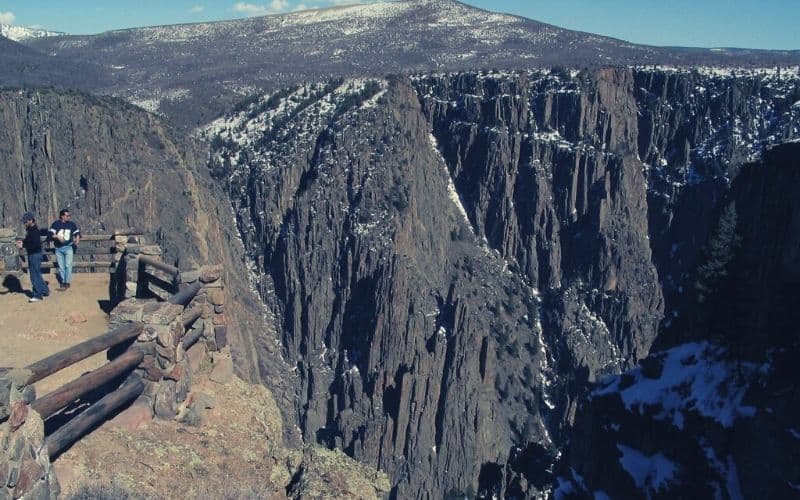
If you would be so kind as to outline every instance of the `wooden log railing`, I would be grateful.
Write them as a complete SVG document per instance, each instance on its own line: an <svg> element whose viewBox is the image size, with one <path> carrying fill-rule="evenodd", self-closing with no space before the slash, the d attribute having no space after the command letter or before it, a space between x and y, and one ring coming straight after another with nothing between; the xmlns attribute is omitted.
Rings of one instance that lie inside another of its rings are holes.
<svg viewBox="0 0 800 500"><path fill-rule="evenodd" d="M95 425L106 418L116 410L126 403L139 396L144 391L144 383L138 375L132 374L120 388L108 394L92 405L86 410L72 419L50 435L46 437L45 444L50 457L54 457L75 441L81 437Z"/></svg>
<svg viewBox="0 0 800 500"><path fill-rule="evenodd" d="M180 272L178 268L149 255L138 255L139 273L139 285L149 286L153 285L170 294L174 293L178 291L178 281ZM148 270L149 267L167 275L169 280L163 278Z"/></svg>
<svg viewBox="0 0 800 500"><path fill-rule="evenodd" d="M132 370L140 364L144 357L144 352L138 348L131 348L115 359L99 368L85 374L42 397L38 398L31 403L31 408L37 411L43 419L49 418L73 402ZM29 385L102 351L138 337L144 329L144 323L134 322L126 324L54 354L20 369L17 383L21 385ZM138 376L131 375L123 385L107 394L88 408L45 438L45 444L51 459L55 456L122 405L141 394L145 386Z"/></svg>
<svg viewBox="0 0 800 500"><path fill-rule="evenodd" d="M96 261L73 261L72 266L73 269L103 268L112 271L112 267L116 266L116 261ZM57 269L58 267L57 262L42 262L41 267L42 270ZM22 270L27 270L29 266L26 263L22 265Z"/></svg>
<svg viewBox="0 0 800 500"><path fill-rule="evenodd" d="M182 340L181 344L184 350L188 350L193 345L201 338L204 332L202 329L197 329L189 330L190 326L198 319L202 316L203 311L202 307L196 307L184 312L183 321L184 328L187 333Z"/></svg>
<svg viewBox="0 0 800 500"><path fill-rule="evenodd" d="M177 304L185 306L189 304L194 297L198 294L200 290L203 286L203 283L199 281L191 284L182 289L171 297L169 298L168 302L173 304Z"/></svg>
<svg viewBox="0 0 800 500"><path fill-rule="evenodd" d="M123 342L137 337L142 333L144 325L139 322L126 324L97 337L88 340L52 355L25 367L29 375L23 385L28 385L36 382L66 367L83 360L96 353Z"/></svg>
<svg viewBox="0 0 800 500"><path fill-rule="evenodd" d="M87 394L125 372L131 370L139 364L144 358L144 352L140 349L134 348L127 351L112 361L95 370L85 374L56 390L34 401L30 406L38 412L44 420L66 406L71 402Z"/></svg>
<svg viewBox="0 0 800 500"><path fill-rule="evenodd" d="M203 312L202 307L194 307L191 309L185 310L182 318L184 329L188 329L194 322L202 316Z"/></svg>
<svg viewBox="0 0 800 500"><path fill-rule="evenodd" d="M122 230L118 230L113 233L82 235L81 244L75 249L74 254L76 258L73 262L73 269L87 270L91 272L113 272L118 260L113 257L117 252L115 236L143 236L143 232L135 227ZM53 242L46 236L42 236L45 253L52 257L56 250ZM41 268L43 271L59 268L53 257L49 261L42 262ZM22 270L29 269L25 251L20 249L20 255L23 260L22 265Z"/></svg>
<svg viewBox="0 0 800 500"><path fill-rule="evenodd" d="M140 264L152 267L166 273L174 278L178 276L180 272L178 268L156 259L150 256L144 255L140 255L138 259Z"/></svg>

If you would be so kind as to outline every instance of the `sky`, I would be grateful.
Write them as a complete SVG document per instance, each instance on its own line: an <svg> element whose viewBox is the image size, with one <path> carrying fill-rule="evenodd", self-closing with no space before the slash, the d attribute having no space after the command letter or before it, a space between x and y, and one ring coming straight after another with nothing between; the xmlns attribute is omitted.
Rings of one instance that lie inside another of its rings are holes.
<svg viewBox="0 0 800 500"><path fill-rule="evenodd" d="M483 9L513 14L571 29L615 37L637 43L666 46L727 47L774 49L800 49L800 30L796 27L800 16L800 0L494 0L461 0L466 3ZM231 19L355 3L371 3L364 0L278 0L239 2L232 0L54 0L0 0L0 23L41 28L75 34L94 34L113 29Z"/></svg>

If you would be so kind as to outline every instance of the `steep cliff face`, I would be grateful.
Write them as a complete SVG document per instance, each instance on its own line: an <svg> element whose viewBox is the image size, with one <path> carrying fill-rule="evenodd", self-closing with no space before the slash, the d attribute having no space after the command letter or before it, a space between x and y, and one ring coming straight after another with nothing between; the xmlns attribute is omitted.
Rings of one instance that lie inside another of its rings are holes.
<svg viewBox="0 0 800 500"><path fill-rule="evenodd" d="M633 366L648 353L665 310L665 299L679 293L679 274L696 256L708 228L697 228L683 211L705 190L721 197L741 158L759 153L765 143L798 134L798 115L792 106L777 114L785 92L797 92L797 77L751 75L743 79L694 74L607 70L571 76L538 72L435 75L385 81L353 81L295 87L254 101L206 131L215 138L211 170L228 179L239 228L252 263L251 280L277 317L279 346L260 353L259 364L276 372L288 364L285 380L296 388L293 407L304 437L337 447L388 472L397 497L441 497L449 493L528 496L547 491L553 483L552 468L569 437L577 405L589 382ZM697 240L680 240L681 261L676 260L669 236L697 233ZM704 85L710 91L691 99L677 91ZM716 204L713 198L705 202L710 214Z"/></svg>
<svg viewBox="0 0 800 500"><path fill-rule="evenodd" d="M247 150L248 160L237 165L231 178L235 204L246 243L260 265L255 276L266 297L272 296L281 321L283 354L294 366L298 390L296 408L305 438L341 447L358 458L378 466L394 476L401 497L417 497L461 488L479 475L482 463L503 463L514 441L548 442L547 431L536 409L540 402L537 367L545 363L537 329L537 301L534 290L505 269L503 260L477 243L459 209L444 162L433 145L413 90L404 83L349 88L346 83L338 87L298 89L278 106L296 119L271 127L265 140L260 127L253 136L265 146L233 152L234 159ZM519 376L527 366L527 380L520 384ZM271 115L269 125L282 120Z"/></svg>
<svg viewBox="0 0 800 500"><path fill-rule="evenodd" d="M28 210L37 215L40 226L48 226L62 207L70 207L76 220L87 234L136 226L149 233L160 233L171 260L184 259L190 264L198 264L209 258L209 247L201 235L210 231L211 220L203 213L204 207L200 201L211 187L197 171L206 171L203 150L172 132L154 116L118 100L49 90L7 90L0 93L0 162L2 169L0 220L7 227L18 227L20 214Z"/></svg>
<svg viewBox="0 0 800 500"><path fill-rule="evenodd" d="M800 352L800 339L797 334L800 267L798 258L800 211L796 194L800 186L799 143L782 145L767 153L762 163L746 165L724 200L734 209L724 210L718 221L736 234L730 259L718 286L690 311L694 318L675 327L693 331L694 341L675 344L673 334L663 341L666 347L643 360L639 368L604 382L580 411L573 440L559 484L561 493L581 496L601 491L614 498L712 496L723 498L747 498L762 495L772 498L790 498L800 491L798 452L800 406L793 367Z"/></svg>

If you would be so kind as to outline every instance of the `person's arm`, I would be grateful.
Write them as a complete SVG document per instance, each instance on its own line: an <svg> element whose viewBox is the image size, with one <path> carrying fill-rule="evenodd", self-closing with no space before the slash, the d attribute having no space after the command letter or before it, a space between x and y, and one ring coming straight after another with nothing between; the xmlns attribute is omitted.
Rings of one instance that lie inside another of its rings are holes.
<svg viewBox="0 0 800 500"><path fill-rule="evenodd" d="M73 235L73 243L76 245L80 243L81 237L80 229L76 226Z"/></svg>
<svg viewBox="0 0 800 500"><path fill-rule="evenodd" d="M55 222L53 222L49 229L48 236L48 240L50 241L57 240L56 235L57 237L57 232L55 228Z"/></svg>

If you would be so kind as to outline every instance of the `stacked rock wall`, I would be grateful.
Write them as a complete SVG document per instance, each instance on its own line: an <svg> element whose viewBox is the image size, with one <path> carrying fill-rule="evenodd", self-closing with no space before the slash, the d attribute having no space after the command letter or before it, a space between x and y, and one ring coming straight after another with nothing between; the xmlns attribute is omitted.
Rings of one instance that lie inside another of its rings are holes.
<svg viewBox="0 0 800 500"><path fill-rule="evenodd" d="M44 438L44 423L38 413L30 409L30 405L36 398L34 387L26 384L29 373L21 370L11 370L0 374L0 500L23 497L36 499L55 498L61 490L51 465Z"/></svg>
<svg viewBox="0 0 800 500"><path fill-rule="evenodd" d="M19 272L21 268L17 249L15 245L16 233L13 228L0 228L0 274L4 274L10 272Z"/></svg>
<svg viewBox="0 0 800 500"><path fill-rule="evenodd" d="M144 245L134 242L118 242L124 249L123 264L117 274L117 290L122 292L119 303L111 313L111 328L130 322L143 322L144 331L129 348L141 349L145 358L136 370L147 383L145 390L135 404L149 409L152 415L162 419L191 420L193 415L191 389L193 375L210 353L222 350L227 346L227 332L221 267L209 267L183 272L174 277L144 265L139 260L140 255L155 257L162 253L157 245ZM175 292L197 284L202 287L186 307L165 301ZM119 353L118 349L111 352L111 357Z"/></svg>

